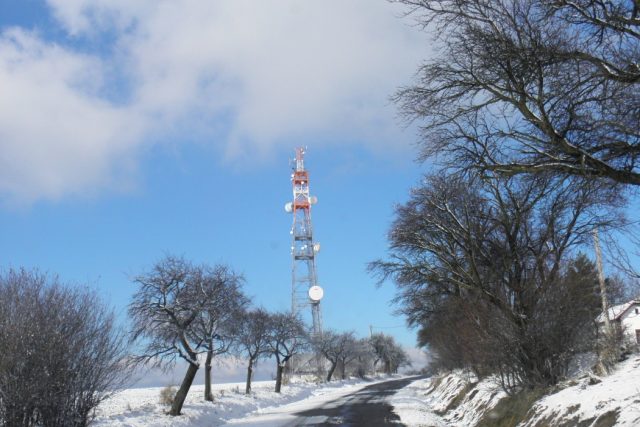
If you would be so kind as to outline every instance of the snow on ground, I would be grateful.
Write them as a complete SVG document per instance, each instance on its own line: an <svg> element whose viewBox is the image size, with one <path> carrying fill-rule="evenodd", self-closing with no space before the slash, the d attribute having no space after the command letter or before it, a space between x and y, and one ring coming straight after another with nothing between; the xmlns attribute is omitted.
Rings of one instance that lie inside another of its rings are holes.
<svg viewBox="0 0 640 427"><path fill-rule="evenodd" d="M533 408L533 414L527 422L523 423L521 427L531 427L539 425L557 425L569 421L576 424L588 425L587 420L600 421L599 425L604 425L607 418L617 426L626 426L631 427L640 425L640 358L637 354L624 362L620 363L612 374L598 379L602 381L593 385L589 382L597 382L588 377L577 380L577 384L567 387L556 393L547 396L537 401Z"/></svg>
<svg viewBox="0 0 640 427"><path fill-rule="evenodd" d="M124 390L101 404L98 409L94 426L148 427L188 426L193 427L226 425L224 424L274 426L284 424L294 418L287 414L321 405L326 402L354 392L374 382L353 379L318 385L310 382L299 382L289 385L283 386L281 395L274 392L274 381L261 381L252 383L252 394L247 397L244 393L244 383L213 384L214 403L203 400L204 385L196 385L191 388L182 411L183 416L173 417L164 414L169 409L159 403L160 387L133 389ZM379 381L389 379L385 377L375 380Z"/></svg>
<svg viewBox="0 0 640 427"><path fill-rule="evenodd" d="M433 412L434 398L425 393L428 388L433 378L428 378L415 381L406 387L400 390L389 399L389 403L394 407L394 412L400 416L402 423L408 426L427 426L440 427L447 425L440 416Z"/></svg>
<svg viewBox="0 0 640 427"><path fill-rule="evenodd" d="M294 413L321 406L361 389L373 381L349 380L320 385L302 381L285 386L281 394L273 393L274 381L254 382L251 396L243 395L244 383L214 384L215 403L203 401L204 385L192 386L180 417L171 417L164 414L168 408L158 403L161 387L125 390L99 405L95 426L115 426L129 427L156 426L216 426L221 425L270 427L288 424L295 420ZM640 426L640 356L635 355L621 364L611 375L596 379L592 376L585 376L560 385L559 390L537 401L520 427L534 427L556 425ZM437 427L460 426L473 426L505 396L492 378L480 380L460 370L448 374L415 381L388 399L404 425ZM374 381L388 380L385 376Z"/></svg>
<svg viewBox="0 0 640 427"><path fill-rule="evenodd" d="M640 426L640 356L635 355L628 360L619 364L614 372L609 376L598 378L586 375L559 385L558 390L538 400L519 427L535 427L560 425L573 426L610 426L633 427ZM415 381L390 398L390 402L403 423L409 426L475 426L484 415L489 413L505 395L492 378L486 378L479 382L472 376L460 371L455 371L447 374Z"/></svg>
<svg viewBox="0 0 640 427"><path fill-rule="evenodd" d="M446 375L419 380L412 383L400 391L389 400L394 408L394 412L399 415L403 423L410 426L470 426L475 425L486 411L492 409L505 394L499 388L493 379L488 379L478 382L474 376L461 371L455 371Z"/></svg>

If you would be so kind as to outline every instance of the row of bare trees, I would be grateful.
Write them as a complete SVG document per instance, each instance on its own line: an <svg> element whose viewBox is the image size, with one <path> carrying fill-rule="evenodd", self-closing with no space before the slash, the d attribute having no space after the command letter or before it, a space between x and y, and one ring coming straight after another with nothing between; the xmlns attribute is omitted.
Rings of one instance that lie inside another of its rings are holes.
<svg viewBox="0 0 640 427"><path fill-rule="evenodd" d="M225 354L245 354L247 361L246 394L250 393L254 366L259 359L274 355L277 365L276 392L280 392L283 371L290 358L304 348L307 334L304 325L300 319L288 313L270 313L263 309L250 307L250 300L243 292L244 277L225 265L195 265L181 257L167 256L158 262L147 272L138 276L134 280L138 287L129 306L129 313L133 327L131 339L139 344L135 359L138 363L165 368L172 367L178 359L188 363L185 376L173 400L170 415L179 415L187 395L204 358L205 380L205 400L214 401L211 389L212 377L212 365L215 357Z"/></svg>
<svg viewBox="0 0 640 427"><path fill-rule="evenodd" d="M420 123L420 160L437 160L432 172L414 189L408 202L398 207L389 236L391 247L389 258L373 262L369 268L383 279L392 277L398 288L396 301L410 323L418 327L420 344L428 346L444 367L471 367L480 374L497 373L508 393L523 387L548 386L563 378L577 353L603 350L598 346L596 318L603 309L595 266L586 256L594 229L604 233L628 226L621 212L632 187L640 184L638 165L640 150L640 3L636 1L552 0L399 0L424 29L433 33L436 53L420 67L415 84L398 90L395 99L407 121Z"/></svg>
<svg viewBox="0 0 640 427"><path fill-rule="evenodd" d="M221 354L243 355L247 360L246 394L250 393L254 369L259 360L274 357L276 364L276 393L281 391L283 376L293 357L304 352L322 354L331 365L326 380L330 381L336 367L340 365L343 379L347 369L358 357L363 363L367 354L375 354L369 341L355 339L353 333L340 333L329 331L319 336L310 336L302 320L288 312L269 312L261 308L251 308L249 298L242 292L244 278L226 265L195 265L181 257L167 256L155 264L151 269L135 278L138 288L129 306L129 313L133 327L131 338L138 346L135 359L138 363L170 369L179 359L187 362L187 371L172 403L170 414L178 416L204 357L205 379L205 400L213 401L211 389L213 360ZM394 371L409 360L401 348L389 337L381 347L386 353L380 353L378 360L384 360L386 372Z"/></svg>
<svg viewBox="0 0 640 427"><path fill-rule="evenodd" d="M397 373L400 367L411 365L410 360L407 354L391 335L380 334L374 334L369 338L357 338L354 332L338 332L330 330L322 334L322 336L313 338L311 342L314 350L325 358L328 363L328 367L326 375L326 381L331 381L335 371L339 370L340 378L345 379L349 374L363 378L366 374L378 372L377 366L380 362L383 367L382 373L389 374Z"/></svg>
<svg viewBox="0 0 640 427"><path fill-rule="evenodd" d="M173 400L170 414L178 416L200 366L205 365L205 400L213 400L211 385L214 359L223 354L244 355L247 361L246 393L250 394L253 370L258 360L272 357L276 363L276 392L280 392L285 372L296 354L309 363L315 353L323 355L330 365L326 380L330 381L338 365L343 379L350 372L361 376L372 370L379 361L384 361L385 372L390 373L408 362L408 357L392 338L380 335L368 340L357 340L353 333L327 332L321 336L310 336L303 322L289 312L269 312L263 309L250 307L250 299L242 292L243 278L226 265L195 265L180 257L166 256L145 273L133 279L138 288L129 307L132 328L129 335L116 324L114 316L91 291L61 283L57 277L26 270L11 270L0 275L0 426L23 427L41 426L87 426L91 420L96 407L120 388L140 364L170 368L179 360L187 362L187 372Z"/></svg>
<svg viewBox="0 0 640 427"><path fill-rule="evenodd" d="M308 333L302 321L291 313L283 312L270 313L261 308L246 313L246 318L239 323L240 330L238 336L238 347L247 357L247 374L245 391L248 395L251 391L251 383L255 364L261 359L267 357L274 357L276 362L276 377L275 392L280 393L282 385L284 373L292 357L308 349Z"/></svg>

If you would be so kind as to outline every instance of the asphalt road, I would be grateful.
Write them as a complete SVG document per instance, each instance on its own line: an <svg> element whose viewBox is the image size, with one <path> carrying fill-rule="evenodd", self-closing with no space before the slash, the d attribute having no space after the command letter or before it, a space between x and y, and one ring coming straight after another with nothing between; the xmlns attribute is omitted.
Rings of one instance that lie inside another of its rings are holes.
<svg viewBox="0 0 640 427"><path fill-rule="evenodd" d="M369 427L393 425L397 427L403 425L397 415L392 412L392 406L387 403L386 399L413 381L424 377L420 376L387 381L370 385L354 393L324 404L320 407L295 413L296 421L287 426L356 426Z"/></svg>

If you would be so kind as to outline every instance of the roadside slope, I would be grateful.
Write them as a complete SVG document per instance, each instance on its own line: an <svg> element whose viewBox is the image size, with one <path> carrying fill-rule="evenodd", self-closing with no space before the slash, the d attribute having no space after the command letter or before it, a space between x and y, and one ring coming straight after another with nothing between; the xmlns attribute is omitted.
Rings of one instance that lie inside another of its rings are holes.
<svg viewBox="0 0 640 427"><path fill-rule="evenodd" d="M423 425L443 427L454 426L498 425L526 427L569 426L599 427L626 426L630 427L640 425L640 356L636 355L619 364L611 375L600 378L586 375L559 385L541 398L531 395L510 400L497 384L494 378L488 378L478 381L474 376L458 371L414 382L394 396L391 400L395 411L405 424L414 426ZM533 403L529 399L536 399Z"/></svg>

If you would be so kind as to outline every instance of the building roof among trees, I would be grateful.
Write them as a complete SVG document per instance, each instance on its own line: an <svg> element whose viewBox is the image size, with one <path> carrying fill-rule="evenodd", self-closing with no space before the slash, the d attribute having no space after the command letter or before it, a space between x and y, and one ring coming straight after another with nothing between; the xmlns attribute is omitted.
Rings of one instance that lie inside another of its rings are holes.
<svg viewBox="0 0 640 427"><path fill-rule="evenodd" d="M610 307L608 311L610 320L618 320L630 309L635 306L640 305L640 299L635 299L625 303ZM603 323L605 319L602 312L597 319L598 323Z"/></svg>

